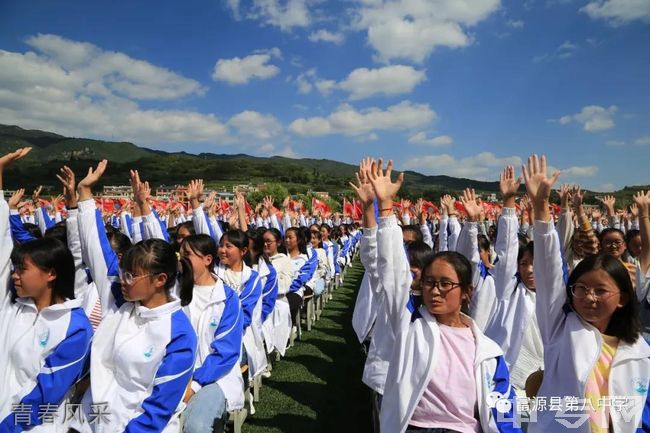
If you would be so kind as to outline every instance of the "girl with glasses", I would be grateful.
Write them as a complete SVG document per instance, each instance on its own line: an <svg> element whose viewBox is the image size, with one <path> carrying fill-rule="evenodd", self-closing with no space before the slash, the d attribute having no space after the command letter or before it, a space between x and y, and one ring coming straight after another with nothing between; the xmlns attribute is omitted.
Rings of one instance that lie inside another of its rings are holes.
<svg viewBox="0 0 650 433"><path fill-rule="evenodd" d="M619 432L648 431L650 427L650 406L647 402L650 377L650 348L640 335L640 327L637 304L629 275L622 263L611 255L603 253L587 257L578 264L565 282L565 274L559 238L549 212L549 197L559 172L547 177L546 158L532 155L523 169L526 187L534 208L535 278L537 289L537 317L544 346L544 375L538 397L573 396L581 403L577 408L563 397L558 408L540 407L536 414L536 422L530 424L529 432ZM617 409L607 402L615 398L624 399L625 403Z"/></svg>
<svg viewBox="0 0 650 433"><path fill-rule="evenodd" d="M137 171L132 173L132 182L136 201L142 211L144 240L129 249L120 260L110 246L100 214L96 208L91 189L99 180L106 169L107 161L103 160L95 169L90 168L86 177L78 183L79 201L78 223L83 256L97 289L101 303L103 318L93 338L90 367L90 387L83 396L79 416L74 417L71 428L82 433L100 431L178 431L180 414L185 406L183 399L194 368L197 343L196 334L177 296L178 291L186 304L194 283L190 263L184 260L179 261L172 245L162 239L161 226L146 200L149 193L148 183L140 181ZM102 420L90 423L100 411Z"/></svg>
<svg viewBox="0 0 650 433"><path fill-rule="evenodd" d="M412 278L404 250L402 232L392 211L393 203L403 181L403 174L398 177L396 182L391 182L392 160L385 171L381 160L371 166L368 175L380 207L377 235L378 268L383 301L395 337L395 341L386 381L380 415L381 431L386 432L518 432L512 421L512 402L507 400L514 396L510 385L508 371L501 349L489 338L485 337L469 316L460 311L468 302L472 292L472 267L465 257L455 252L442 252L435 255L425 264L421 280L423 304L416 310L409 307L409 290Z"/></svg>

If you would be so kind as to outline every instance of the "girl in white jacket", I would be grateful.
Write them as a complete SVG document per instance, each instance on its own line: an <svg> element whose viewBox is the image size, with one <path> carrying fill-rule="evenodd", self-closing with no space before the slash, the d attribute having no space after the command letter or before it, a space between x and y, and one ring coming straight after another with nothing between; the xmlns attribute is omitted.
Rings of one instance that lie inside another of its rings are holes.
<svg viewBox="0 0 650 433"><path fill-rule="evenodd" d="M286 296L293 281L293 277L294 273L291 261L285 254L279 252L278 249L283 241L279 230L275 228L270 228L263 233L262 237L264 246L263 249L264 253L269 259L276 272L277 284L277 295L275 304L272 312L264 323L265 335L272 336L272 345L283 357L290 337L292 320L290 310L289 303Z"/></svg>
<svg viewBox="0 0 650 433"><path fill-rule="evenodd" d="M101 216L96 208L91 189L99 180L106 168L107 161L101 161L96 170L91 169L78 186L79 196L79 229L84 261L88 266L101 300L103 319L93 338L90 369L91 383L81 402L80 414L74 418L71 427L78 432L170 432L178 430L180 413L184 407L182 399L192 376L195 360L197 338L190 321L181 309L181 301L173 295L179 276L184 286L180 293L186 293L192 286L191 267L184 267L179 273L179 261L172 245L160 239L152 239L160 228L158 221L150 222L151 210L146 201L146 184L140 183L136 175L133 179L136 199L142 210L145 234L150 238L137 244L125 253L121 261L110 247Z"/></svg>
<svg viewBox="0 0 650 433"><path fill-rule="evenodd" d="M238 295L233 289L225 285L213 272L217 251L216 242L208 235L200 234L186 237L182 242L180 252L182 257L190 262L193 270L194 284L192 291L182 296L183 309L189 318L197 334L199 342L195 367L190 387L186 392L184 400L189 404L183 413L183 431L189 433L202 433L210 430L217 425L223 427L227 412L242 408L244 403L243 389L244 385L239 363L243 331L243 314Z"/></svg>
<svg viewBox="0 0 650 433"><path fill-rule="evenodd" d="M537 399L560 397L556 403L539 407L530 423L529 432L628 433L650 430L650 406L647 401L650 376L650 347L641 337L637 303L629 274L619 260L603 253L585 258L566 279L558 234L554 227L549 210L549 198L552 186L559 176L558 172L547 178L546 158L534 156L530 157L524 171L526 186L534 207L536 220L534 224L535 252L535 278L537 289L537 315L544 346L544 375Z"/></svg>
<svg viewBox="0 0 650 433"><path fill-rule="evenodd" d="M509 381L508 370L499 347L479 330L470 317L461 313L461 308L470 300L472 271L469 261L463 256L452 251L436 254L426 265L421 280L424 304L417 310L408 310L411 276L403 246L402 232L392 211L392 204L403 181L403 174L393 183L390 178L393 163L389 161L385 174L381 161L370 169L369 177L380 205L380 218L377 236L378 266L386 310L395 336L395 345L388 372L380 416L381 432L415 432L422 429L441 429L446 432L518 432L511 419L513 393Z"/></svg>

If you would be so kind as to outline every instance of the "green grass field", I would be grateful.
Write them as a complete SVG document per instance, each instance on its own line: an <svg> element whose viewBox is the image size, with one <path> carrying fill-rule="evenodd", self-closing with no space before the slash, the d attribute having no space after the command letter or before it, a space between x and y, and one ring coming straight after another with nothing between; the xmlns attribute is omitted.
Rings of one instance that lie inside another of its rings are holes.
<svg viewBox="0 0 650 433"><path fill-rule="evenodd" d="M334 292L334 298L326 305L321 317L311 332L303 331L303 341L297 341L294 347L288 350L285 357L273 365L272 378L264 379L259 402L255 404L256 414L248 417L243 427L243 433L316 433L320 432L335 433L352 432L365 433L371 431L370 390L360 381L365 358L361 351L360 345L352 328L351 319L357 290L363 275L363 268L358 261L347 271L344 284Z"/></svg>

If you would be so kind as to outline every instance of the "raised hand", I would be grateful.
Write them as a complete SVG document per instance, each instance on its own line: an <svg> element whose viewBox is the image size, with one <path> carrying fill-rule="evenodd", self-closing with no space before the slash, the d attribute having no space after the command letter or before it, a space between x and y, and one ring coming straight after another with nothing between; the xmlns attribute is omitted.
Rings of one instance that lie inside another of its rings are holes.
<svg viewBox="0 0 650 433"><path fill-rule="evenodd" d="M23 197L25 192L24 188L20 188L15 191L12 195L8 201L8 205L10 209L17 209L19 204Z"/></svg>
<svg viewBox="0 0 650 433"><path fill-rule="evenodd" d="M515 199L522 181L521 176L515 179L515 171L513 166L507 166L500 175L499 186L500 191L503 198L504 207L513 208L515 207Z"/></svg>
<svg viewBox="0 0 650 433"><path fill-rule="evenodd" d="M32 200L37 207L40 206L39 198L43 188L42 185L40 185L33 191L32 196Z"/></svg>
<svg viewBox="0 0 650 433"><path fill-rule="evenodd" d="M615 210L614 206L616 201L614 196L610 195L605 195L601 200L601 201L605 206L607 210L608 216L609 217L614 216L615 214Z"/></svg>
<svg viewBox="0 0 650 433"><path fill-rule="evenodd" d="M650 215L650 190L646 191L641 190L634 194L633 199L635 204L637 208L637 213L640 218L648 218Z"/></svg>
<svg viewBox="0 0 650 433"><path fill-rule="evenodd" d="M550 217L549 204L549 198L554 184L557 180L560 174L557 170L550 177L546 175L547 169L547 164L545 155L539 156L533 155L528 158L528 164L523 166L522 169L528 195L532 203L535 214L537 218L545 222L549 221Z"/></svg>
<svg viewBox="0 0 650 433"><path fill-rule="evenodd" d="M357 184L350 182L351 187L355 190L357 196L362 203L364 209L373 205L374 200L376 197L374 189L369 178L372 167L373 160L369 158L364 158L360 164L359 171L355 173L357 180Z"/></svg>
<svg viewBox="0 0 650 433"><path fill-rule="evenodd" d="M630 206L630 214L631 214L633 219L634 219L638 218L639 214L639 209L637 204L636 203L632 203Z"/></svg>
<svg viewBox="0 0 650 433"><path fill-rule="evenodd" d="M105 160L100 161L95 169L91 166L88 171L85 177L78 183L77 188L79 195L79 200L81 201L86 200L92 197L92 189L97 183L101 178L105 171L107 167L108 162L109 161Z"/></svg>
<svg viewBox="0 0 650 433"><path fill-rule="evenodd" d="M563 184L558 191L557 191L560 197L561 208L564 209L568 209L570 206L571 193L575 186L573 187L567 184Z"/></svg>
<svg viewBox="0 0 650 433"><path fill-rule="evenodd" d="M482 210L482 206L479 205L477 201L476 196L474 189L466 188L463 193L461 200L463 204L468 215L469 221L474 222L479 221Z"/></svg>
<svg viewBox="0 0 650 433"><path fill-rule="evenodd" d="M404 180L404 173L399 174L395 182L392 182L391 177L393 166L393 160L389 160L385 170L383 167L383 160L381 159L377 162L373 161L369 175L369 180L373 187L376 196L380 204L380 212L381 216L388 216L392 214L393 202Z"/></svg>
<svg viewBox="0 0 650 433"><path fill-rule="evenodd" d="M457 214L456 210L455 205L456 200L450 195L446 194L441 198L441 202L442 206L446 209L448 215L450 216L455 215Z"/></svg>
<svg viewBox="0 0 650 433"><path fill-rule="evenodd" d="M240 192L239 191L235 193L234 202L235 206L239 209L244 209L245 205L245 200L244 195Z"/></svg>
<svg viewBox="0 0 650 433"><path fill-rule="evenodd" d="M570 194L572 205L577 215L584 213L582 205L583 205L584 193L579 186L576 185L571 189Z"/></svg>
<svg viewBox="0 0 650 433"><path fill-rule="evenodd" d="M213 208L216 201L216 191L211 191L207 199L203 202L204 209L208 211L209 212L211 212Z"/></svg>

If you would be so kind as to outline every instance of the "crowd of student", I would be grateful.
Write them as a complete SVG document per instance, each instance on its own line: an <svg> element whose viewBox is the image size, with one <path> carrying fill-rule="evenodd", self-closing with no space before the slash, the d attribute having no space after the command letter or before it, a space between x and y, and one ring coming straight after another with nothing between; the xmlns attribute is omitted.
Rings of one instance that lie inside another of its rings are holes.
<svg viewBox="0 0 650 433"><path fill-rule="evenodd" d="M103 160L78 181L70 168L64 166L57 176L64 189L64 212L37 206L33 215L22 210L24 190L18 189L7 202L1 189L4 169L31 151L25 147L0 158L0 347L1 377L0 432L40 431L55 432L185 432L200 433L224 431L229 413L240 411L245 405L245 391L256 378L270 375L270 359L283 355L299 322L304 298L320 297L350 262L361 234L355 227L340 218L310 217L287 208L280 219L269 197L257 214L247 213L244 195L237 194L232 215L217 216L213 211L214 195L203 200L203 181L190 181L186 194L191 208L186 212L169 208L169 215L159 214L150 204L150 186L132 170L133 205L129 209L103 214L92 192L108 166Z"/></svg>
<svg viewBox="0 0 650 433"><path fill-rule="evenodd" d="M548 175L545 157L531 156L522 169L527 195L517 204L517 195L522 181L509 166L501 174L499 184L503 202L499 207L484 206L472 190L466 189L458 204L449 196L442 197L439 218L430 219L420 205L416 208L417 225L405 223L411 216L394 212L393 204L403 181L403 174L391 181L392 161L384 169L382 161L363 160L354 187L364 209L360 256L366 270L355 307L353 323L360 342L370 343L362 380L374 391L374 406L381 432L467 433L474 432L650 432L650 403L647 396L650 379L650 348L644 337L650 329L649 303L650 275L650 192L637 192L629 209L616 210L613 197L602 199L608 215L583 205L583 192L577 187L560 187L561 207L554 212L549 198L560 173Z"/></svg>
<svg viewBox="0 0 650 433"><path fill-rule="evenodd" d="M362 381L372 389L377 427L382 432L466 433L511 432L650 432L650 349L644 337L650 330L650 193L638 192L631 207L617 210L614 198L603 198L606 214L583 205L583 192L577 187L561 186L559 208L550 205L550 195L560 173L548 176L545 157L532 156L522 169L527 195L516 200L522 182L508 166L500 175L501 205L484 203L468 188L459 201L444 195L437 215L421 202L395 207L404 174L392 180L392 162L362 160L353 187L362 206L362 226L346 217L305 213L284 203L281 213L268 196L254 212L239 193L230 213L215 212L215 194L204 197L202 180L191 181L187 188L188 210L171 205L160 211L151 207L149 184L132 170L133 205L115 212L103 213L92 191L107 168L107 160L90 169L80 181L67 166L57 176L64 189L65 210L36 207L33 214L24 211L24 190L18 189L7 202L1 189L4 169L30 152L26 147L0 157L0 346L1 373L0 432L39 431L66 432L222 432L229 414L244 408L247 387L257 377L270 375L270 358L283 356L299 322L306 299L322 296L359 249L365 272L354 310L353 327L368 351Z"/></svg>

